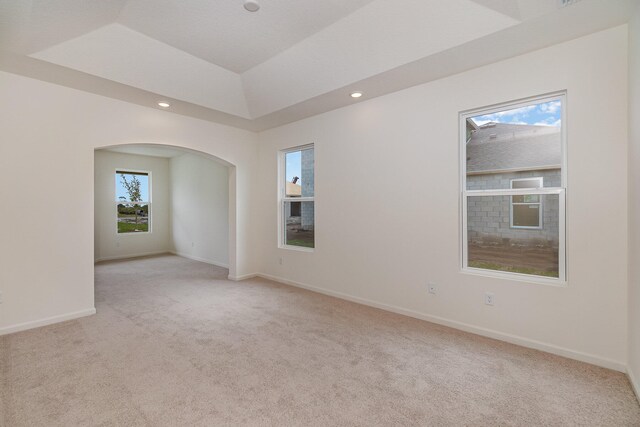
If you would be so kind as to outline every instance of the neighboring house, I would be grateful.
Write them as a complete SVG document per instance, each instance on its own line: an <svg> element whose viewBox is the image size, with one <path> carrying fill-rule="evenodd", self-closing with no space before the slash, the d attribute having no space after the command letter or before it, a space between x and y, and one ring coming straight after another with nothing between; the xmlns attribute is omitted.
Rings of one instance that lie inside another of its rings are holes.
<svg viewBox="0 0 640 427"><path fill-rule="evenodd" d="M549 187L559 187L561 183L561 133L559 127L518 124L490 123L478 126L469 118L467 124L467 189L472 190ZM468 210L467 227L470 243L487 244L550 245L557 248L559 232L558 215L559 203L557 195L527 195L525 196L497 196L475 197L468 199Z"/></svg>
<svg viewBox="0 0 640 427"><path fill-rule="evenodd" d="M314 180L314 149L307 149L301 151L301 163L302 197L313 197L315 185ZM314 202L302 202L301 211L302 217L301 221L303 230L314 230Z"/></svg>
<svg viewBox="0 0 640 427"><path fill-rule="evenodd" d="M301 217L301 202L293 202L285 204L285 210L286 208L285 217L288 223L294 221L298 222L300 221L299 217ZM295 182L286 182L286 195L289 197L300 197L302 193L302 189L301 185L297 183L300 178L296 177L294 179Z"/></svg>
<svg viewBox="0 0 640 427"><path fill-rule="evenodd" d="M314 149L301 150L301 178L295 176L292 182L286 182L286 195L289 197L314 197ZM293 202L285 205L285 216L288 224L294 224L299 223L301 230L314 230L314 202ZM302 184L299 184L300 180Z"/></svg>

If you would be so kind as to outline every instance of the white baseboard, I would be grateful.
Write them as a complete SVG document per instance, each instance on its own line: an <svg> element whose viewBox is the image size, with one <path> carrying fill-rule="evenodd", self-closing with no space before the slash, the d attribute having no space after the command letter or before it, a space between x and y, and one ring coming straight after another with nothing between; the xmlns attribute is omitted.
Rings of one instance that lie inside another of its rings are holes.
<svg viewBox="0 0 640 427"><path fill-rule="evenodd" d="M613 360L581 352L534 340L485 328L437 316L430 315L407 309L358 297L305 284L266 274L258 273L256 276L284 284L301 288L346 300L380 309L427 321L471 333L542 351L580 361L622 372L627 372L627 366L623 363Z"/></svg>
<svg viewBox="0 0 640 427"><path fill-rule="evenodd" d="M630 382L635 393L636 397L640 403L640 384L638 381L638 377L636 377L630 367L628 367L627 370L627 374Z"/></svg>
<svg viewBox="0 0 640 427"><path fill-rule="evenodd" d="M265 277L266 279L266 276L255 273L249 273L251 274L247 274L238 276L233 276L229 275L227 279L234 281L240 281L249 279L257 277Z"/></svg>
<svg viewBox="0 0 640 427"><path fill-rule="evenodd" d="M183 253L175 251L170 251L171 254L185 258L205 263L219 267L225 268L229 269L229 265L226 263L206 259Z"/></svg>
<svg viewBox="0 0 640 427"><path fill-rule="evenodd" d="M120 255L107 257L103 257L95 259L94 263L99 263L99 262L119 260L139 258L149 256L168 254L172 252L165 250L163 251L158 251L142 253L126 255Z"/></svg>
<svg viewBox="0 0 640 427"><path fill-rule="evenodd" d="M53 324L61 322L75 319L91 315L96 314L96 308L91 308L85 310L59 315L37 320L17 324L6 327L0 328L0 335L4 335Z"/></svg>

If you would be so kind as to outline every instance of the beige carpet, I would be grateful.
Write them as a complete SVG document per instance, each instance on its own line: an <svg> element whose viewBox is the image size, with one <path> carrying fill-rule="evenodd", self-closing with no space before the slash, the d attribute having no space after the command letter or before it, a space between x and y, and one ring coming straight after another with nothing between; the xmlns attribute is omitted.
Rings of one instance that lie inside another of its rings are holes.
<svg viewBox="0 0 640 427"><path fill-rule="evenodd" d="M96 265L96 315L43 328L0 337L1 421L4 426L79 426L108 425L157 426L226 425L373 426L412 425L435 426L548 426L571 425L598 426L640 426L640 408L623 374L290 287L258 279L237 283L224 280L227 271L174 256L149 258Z"/></svg>

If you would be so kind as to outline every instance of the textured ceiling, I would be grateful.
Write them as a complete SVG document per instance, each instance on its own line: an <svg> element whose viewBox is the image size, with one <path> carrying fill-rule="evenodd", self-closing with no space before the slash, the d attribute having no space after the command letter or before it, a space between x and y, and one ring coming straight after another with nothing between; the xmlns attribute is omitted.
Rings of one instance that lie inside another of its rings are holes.
<svg viewBox="0 0 640 427"><path fill-rule="evenodd" d="M355 102L347 96L350 90L361 89L366 93L359 101L516 55L626 22L629 10L637 0L584 0L560 9L558 0L259 0L262 7L256 14L245 11L240 0L1 0L0 5L0 69L152 107L161 99L172 101L170 111L250 129L265 129Z"/></svg>
<svg viewBox="0 0 640 427"><path fill-rule="evenodd" d="M130 0L121 11L118 22L134 30L234 72L241 73L263 62L372 1L368 0L262 0L262 8L256 13L248 13L242 6L242 0Z"/></svg>
<svg viewBox="0 0 640 427"><path fill-rule="evenodd" d="M208 62L142 34L120 24L109 24L91 32L31 55L33 57L135 87L158 93L170 98L186 101L246 118L249 114L240 76L226 69Z"/></svg>
<svg viewBox="0 0 640 427"><path fill-rule="evenodd" d="M115 152L120 153L141 155L166 158L173 158L187 153L189 151L172 148L166 146L154 145L150 144L142 145L130 144L128 145L116 146L103 149L105 151Z"/></svg>

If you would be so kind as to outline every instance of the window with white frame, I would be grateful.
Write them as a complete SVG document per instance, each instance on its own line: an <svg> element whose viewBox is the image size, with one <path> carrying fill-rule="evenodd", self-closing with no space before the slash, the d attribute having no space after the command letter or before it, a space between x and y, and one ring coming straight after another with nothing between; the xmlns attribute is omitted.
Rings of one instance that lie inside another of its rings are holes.
<svg viewBox="0 0 640 427"><path fill-rule="evenodd" d="M301 147L297 147L280 152L279 181L279 239L281 247L298 248L309 250L315 248L315 211L314 188L314 173L315 165L313 144Z"/></svg>
<svg viewBox="0 0 640 427"><path fill-rule="evenodd" d="M526 195L517 195L511 196L511 206L510 225L512 228L535 229L541 229L543 218L542 202L540 196L535 194L530 194ZM532 188L543 188L543 177L536 177L534 178L527 178L511 179L511 189Z"/></svg>
<svg viewBox="0 0 640 427"><path fill-rule="evenodd" d="M117 233L145 233L150 231L151 213L150 186L150 173L146 172L125 170L117 170L115 173L115 185L117 228Z"/></svg>
<svg viewBox="0 0 640 427"><path fill-rule="evenodd" d="M549 283L562 283L566 282L565 220L566 166L565 93L559 93L460 113L462 224L462 266L464 271L510 278Z"/></svg>

